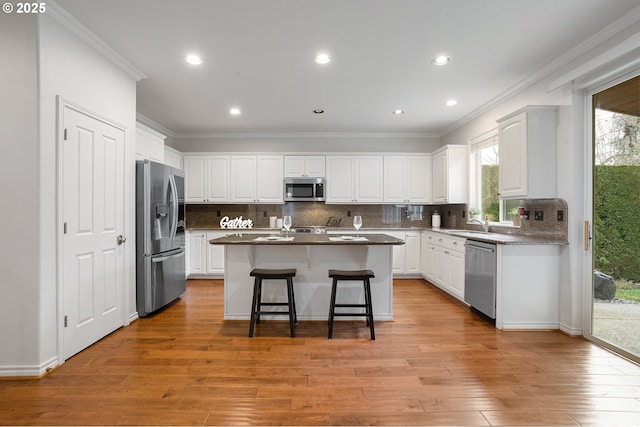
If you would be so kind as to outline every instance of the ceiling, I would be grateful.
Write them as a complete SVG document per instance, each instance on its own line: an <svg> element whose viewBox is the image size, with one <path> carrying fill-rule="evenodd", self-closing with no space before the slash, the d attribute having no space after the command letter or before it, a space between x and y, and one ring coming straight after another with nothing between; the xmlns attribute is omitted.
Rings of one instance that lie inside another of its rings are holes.
<svg viewBox="0 0 640 427"><path fill-rule="evenodd" d="M56 2L148 77L138 81L137 111L179 136L210 135L233 132L373 132L441 135L490 102L520 84L640 4L636 0L224 0L60 0ZM205 62L197 67L186 63L184 57L189 53L199 53ZM314 63L314 56L320 51L330 53L332 61L324 66ZM449 65L437 67L430 62L441 53L453 58ZM241 108L241 114L234 116L228 113L231 107ZM444 103L455 98L458 104L449 108ZM395 109L403 109L405 114L393 115ZM324 114L314 114L313 109L324 109Z"/></svg>

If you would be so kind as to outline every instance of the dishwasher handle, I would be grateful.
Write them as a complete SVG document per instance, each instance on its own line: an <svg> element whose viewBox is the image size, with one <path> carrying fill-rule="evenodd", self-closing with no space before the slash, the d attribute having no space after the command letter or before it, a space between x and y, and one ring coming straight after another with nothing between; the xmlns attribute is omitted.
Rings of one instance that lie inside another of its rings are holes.
<svg viewBox="0 0 640 427"><path fill-rule="evenodd" d="M471 248L475 250L478 250L486 252L493 253L495 252L495 249L491 248L488 248L483 246L479 246L471 244L466 243L465 245L466 247Z"/></svg>

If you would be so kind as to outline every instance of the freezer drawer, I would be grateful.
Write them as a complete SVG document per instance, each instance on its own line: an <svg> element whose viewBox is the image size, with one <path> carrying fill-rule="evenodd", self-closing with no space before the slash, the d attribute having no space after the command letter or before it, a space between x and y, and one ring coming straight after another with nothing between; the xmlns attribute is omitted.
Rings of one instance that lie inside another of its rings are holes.
<svg viewBox="0 0 640 427"><path fill-rule="evenodd" d="M178 250L151 256L144 257L143 266L143 271L138 270L137 297L137 307L139 316L144 317L161 308L178 298L186 291L185 266L185 252L183 248Z"/></svg>

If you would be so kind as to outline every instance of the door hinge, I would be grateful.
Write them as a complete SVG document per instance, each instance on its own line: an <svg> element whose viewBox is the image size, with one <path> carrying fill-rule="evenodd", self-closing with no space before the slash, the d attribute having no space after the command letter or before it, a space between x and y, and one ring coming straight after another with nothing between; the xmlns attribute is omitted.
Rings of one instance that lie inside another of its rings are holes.
<svg viewBox="0 0 640 427"><path fill-rule="evenodd" d="M66 221L63 225L63 234L67 234L67 224Z"/></svg>
<svg viewBox="0 0 640 427"><path fill-rule="evenodd" d="M66 314L64 317L64 326L65 328L68 327L68 317Z"/></svg>
<svg viewBox="0 0 640 427"><path fill-rule="evenodd" d="M65 140L66 142L67 138L67 133L68 129L66 127L64 130L63 140Z"/></svg>

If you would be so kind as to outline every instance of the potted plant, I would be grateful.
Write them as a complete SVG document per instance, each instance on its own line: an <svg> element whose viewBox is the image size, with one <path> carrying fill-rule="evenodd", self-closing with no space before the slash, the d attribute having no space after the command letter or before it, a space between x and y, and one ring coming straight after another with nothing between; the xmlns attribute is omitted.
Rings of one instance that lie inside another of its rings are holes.
<svg viewBox="0 0 640 427"><path fill-rule="evenodd" d="M518 208L512 208L507 214L511 216L513 223L513 225L517 227L521 226L521 219L518 210Z"/></svg>
<svg viewBox="0 0 640 427"><path fill-rule="evenodd" d="M469 210L469 214L471 219L476 219L481 220L481 211L477 208L472 208Z"/></svg>

